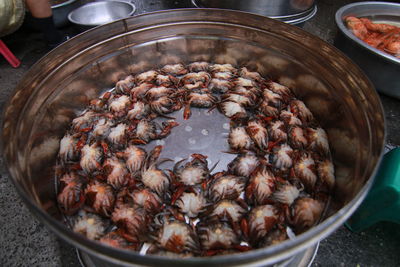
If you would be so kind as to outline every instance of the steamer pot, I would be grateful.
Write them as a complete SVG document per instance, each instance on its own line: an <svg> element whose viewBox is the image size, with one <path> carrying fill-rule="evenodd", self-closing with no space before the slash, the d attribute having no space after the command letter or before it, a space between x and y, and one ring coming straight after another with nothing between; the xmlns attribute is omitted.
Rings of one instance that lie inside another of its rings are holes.
<svg viewBox="0 0 400 267"><path fill-rule="evenodd" d="M380 100L371 83L355 64L329 44L294 26L260 16L236 11L205 9L182 9L151 13L121 20L95 28L73 38L49 53L35 64L19 83L4 110L1 139L4 156L12 181L31 212L59 236L93 256L114 264L133 264L159 266L207 265L212 266L239 265L265 265L280 262L304 250L330 234L350 216L363 200L371 185L383 150L385 136L384 115ZM85 107L89 100L114 85L118 79L130 73L136 73L169 63L197 61L201 60L245 66L292 88L300 99L308 105L328 134L336 171L337 181L330 207L322 223L293 239L274 246L238 254L208 258L175 259L156 256L145 256L104 246L74 233L65 226L55 201L54 166L60 140L74 116Z"/></svg>

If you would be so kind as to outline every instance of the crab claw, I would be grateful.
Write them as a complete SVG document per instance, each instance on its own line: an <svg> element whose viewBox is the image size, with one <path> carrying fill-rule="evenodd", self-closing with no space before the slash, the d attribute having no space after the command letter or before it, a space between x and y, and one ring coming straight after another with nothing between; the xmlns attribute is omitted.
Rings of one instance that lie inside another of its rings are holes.
<svg viewBox="0 0 400 267"><path fill-rule="evenodd" d="M185 218L184 217L177 209L170 207L169 206L168 210L176 220L178 220L182 222L185 222Z"/></svg>
<svg viewBox="0 0 400 267"><path fill-rule="evenodd" d="M109 147L107 143L105 141L101 141L101 144L104 154L107 155L109 151Z"/></svg>
<svg viewBox="0 0 400 267"><path fill-rule="evenodd" d="M267 151L270 151L281 142L281 139L277 139L276 141L269 141L268 144Z"/></svg>
<svg viewBox="0 0 400 267"><path fill-rule="evenodd" d="M154 147L152 151L149 153L147 161L147 166L149 166L154 163L156 162L160 155L163 148L163 146L161 145L157 145L159 146Z"/></svg>
<svg viewBox="0 0 400 267"><path fill-rule="evenodd" d="M247 240L249 236L249 229L247 220L244 218L242 218L240 223L240 227L242 231L243 235Z"/></svg>
<svg viewBox="0 0 400 267"><path fill-rule="evenodd" d="M252 249L250 246L246 245L233 245L233 248L241 252L243 252L248 251Z"/></svg>
<svg viewBox="0 0 400 267"><path fill-rule="evenodd" d="M267 123L273 120L274 118L273 116L269 116L257 115L257 119L258 118L262 121L266 123Z"/></svg>
<svg viewBox="0 0 400 267"><path fill-rule="evenodd" d="M92 131L92 127L86 127L88 128L83 128L78 131L85 133Z"/></svg>
<svg viewBox="0 0 400 267"><path fill-rule="evenodd" d="M82 135L78 142L76 144L76 150L80 151L86 143L87 139L86 135Z"/></svg>
<svg viewBox="0 0 400 267"><path fill-rule="evenodd" d="M139 145L146 145L147 143L147 142L143 140L138 138L133 138L135 139L131 139L130 141L132 144Z"/></svg>
<svg viewBox="0 0 400 267"><path fill-rule="evenodd" d="M175 121L166 121L168 122L164 122L163 125L164 127L160 133L159 132L158 138L164 138L168 135L170 134L172 128L180 125L179 124L179 123Z"/></svg>
<svg viewBox="0 0 400 267"><path fill-rule="evenodd" d="M190 117L191 116L190 103L187 103L185 106L184 110L183 115L184 120L188 120Z"/></svg>
<svg viewBox="0 0 400 267"><path fill-rule="evenodd" d="M190 156L194 159L197 159L203 161L201 162L205 162L207 158L207 156L197 153L194 153Z"/></svg>
<svg viewBox="0 0 400 267"><path fill-rule="evenodd" d="M109 91L105 93L104 93L102 97L100 98L107 100L111 97L112 93Z"/></svg>
<svg viewBox="0 0 400 267"><path fill-rule="evenodd" d="M186 189L186 187L184 186L179 186L177 190L174 193L171 198L171 205L174 205L176 201L177 201Z"/></svg>
<svg viewBox="0 0 400 267"><path fill-rule="evenodd" d="M245 194L247 199L251 198L251 197L253 194L255 185L254 183L250 183L247 187L245 191Z"/></svg>

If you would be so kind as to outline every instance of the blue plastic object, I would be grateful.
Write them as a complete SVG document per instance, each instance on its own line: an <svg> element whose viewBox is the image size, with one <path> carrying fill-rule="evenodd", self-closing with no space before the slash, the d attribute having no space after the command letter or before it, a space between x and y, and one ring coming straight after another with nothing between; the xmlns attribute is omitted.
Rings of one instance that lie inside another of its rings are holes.
<svg viewBox="0 0 400 267"><path fill-rule="evenodd" d="M384 156L379 169L373 186L371 190L364 201L352 216L346 223L346 225L351 231L358 232L367 228L380 221L390 221L400 224L400 147L392 150L386 154Z"/></svg>

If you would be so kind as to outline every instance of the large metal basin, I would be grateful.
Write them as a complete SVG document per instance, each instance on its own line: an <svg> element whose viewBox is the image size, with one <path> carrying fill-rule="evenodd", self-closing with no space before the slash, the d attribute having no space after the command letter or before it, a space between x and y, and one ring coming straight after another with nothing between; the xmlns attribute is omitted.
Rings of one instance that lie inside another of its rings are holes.
<svg viewBox="0 0 400 267"><path fill-rule="evenodd" d="M348 16L365 17L369 18L373 21L379 23L387 23L400 26L400 3L378 2L370 1L372 2L362 2L352 3L342 7L336 13L335 20L338 27L338 33L335 40L335 45L355 62L364 71L374 84L377 90L384 94L400 99L400 80L398 77L400 73L400 59L379 50L368 45L364 42L356 37L347 27L344 22L344 18Z"/></svg>
<svg viewBox="0 0 400 267"><path fill-rule="evenodd" d="M379 98L370 82L356 65L329 44L296 27L260 16L235 11L204 9L182 9L146 14L114 22L91 30L72 39L52 51L33 66L18 85L4 110L1 138L5 160L12 179L21 197L32 212L60 237L89 253L106 261L121 264L131 263L160 266L202 265L215 266L249 264L266 265L284 260L325 238L344 222L360 204L370 188L383 148L385 135L383 110ZM130 73L136 73L169 63L196 61L200 60L246 66L294 89L299 98L303 99L328 133L337 177L335 192L326 219L305 233L278 245L245 253L207 258L172 259L156 256L144 256L131 252L106 247L72 232L64 224L56 203L53 168L61 137L77 112L102 91L113 86L119 78Z"/></svg>

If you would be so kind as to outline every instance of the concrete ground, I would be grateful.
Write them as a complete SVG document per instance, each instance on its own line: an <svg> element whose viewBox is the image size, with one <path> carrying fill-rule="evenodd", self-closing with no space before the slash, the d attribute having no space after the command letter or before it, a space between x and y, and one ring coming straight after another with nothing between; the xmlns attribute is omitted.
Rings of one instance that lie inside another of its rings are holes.
<svg viewBox="0 0 400 267"><path fill-rule="evenodd" d="M0 158L0 266L78 266L79 264L73 247L58 238L34 218L22 202L10 180L1 157ZM321 242L319 252L312 266L400 266L400 226L394 223L382 222L360 233L352 233L346 227L341 227L330 236ZM21 29L15 33L3 39L21 61L22 65L16 69L11 68L4 59L0 57L0 109L2 110L14 87L32 65L47 52L47 48L40 35L25 29ZM333 17L336 8L350 1L319 1L319 11L316 17L306 23L305 29L331 43L336 32ZM400 145L400 125L399 121L400 115L400 101L385 96L381 96L385 111L388 131L388 143L395 145ZM67 29L67 31L73 32L75 30Z"/></svg>

